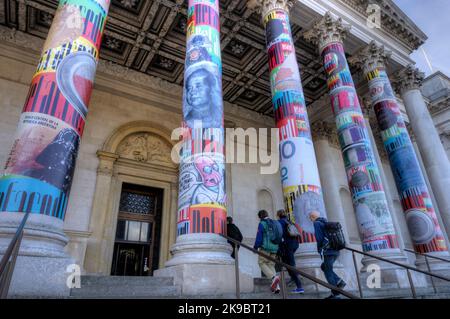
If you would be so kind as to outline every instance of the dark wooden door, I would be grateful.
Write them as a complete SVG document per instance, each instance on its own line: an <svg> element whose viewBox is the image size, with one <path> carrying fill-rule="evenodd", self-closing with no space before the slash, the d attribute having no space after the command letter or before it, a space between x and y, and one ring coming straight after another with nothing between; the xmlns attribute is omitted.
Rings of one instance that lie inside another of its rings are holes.
<svg viewBox="0 0 450 319"><path fill-rule="evenodd" d="M124 183L122 188L115 241L111 275L122 276L145 276L152 275L154 270L158 268L160 234L161 230L162 196L162 190L148 187Z"/></svg>

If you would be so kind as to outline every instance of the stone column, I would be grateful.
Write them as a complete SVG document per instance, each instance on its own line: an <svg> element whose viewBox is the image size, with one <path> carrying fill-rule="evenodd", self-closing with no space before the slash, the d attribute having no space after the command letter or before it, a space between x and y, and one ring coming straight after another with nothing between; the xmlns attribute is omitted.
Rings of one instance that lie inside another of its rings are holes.
<svg viewBox="0 0 450 319"><path fill-rule="evenodd" d="M379 169L381 180L384 186L386 198L390 212L391 210L394 226L398 235L399 248L402 250L406 247L403 239L401 235L401 232L397 217L396 216L394 204L392 197L392 193L389 186L384 170L381 158L382 155L386 159L388 159L386 152L382 144L380 133L378 130L375 131L376 137L375 136L371 124L374 115L372 111L372 107L370 102L366 99L363 98L363 105L361 106L364 117L367 130L369 135L369 139L373 147L374 155Z"/></svg>
<svg viewBox="0 0 450 319"><path fill-rule="evenodd" d="M276 123L279 130L280 168L280 173L286 211L294 222L302 235L300 246L297 252L297 266L315 273L320 266L321 260L318 254L313 225L309 218L309 214L313 211L319 211L322 217L326 217L325 208L310 127L300 75L290 28L289 11L290 1L280 0L262 0L251 3L256 5L262 16L262 20L266 31L266 38L273 103Z"/></svg>
<svg viewBox="0 0 450 319"><path fill-rule="evenodd" d="M330 140L334 138L336 133L331 126L331 125L323 121L317 121L312 124L312 130L320 175L323 177L321 180L323 187L323 194L325 205L328 209L328 216L331 221L338 221L343 225L346 241L349 242L349 238L347 228L344 209L342 203L339 192L339 183L336 176L335 169L332 162L333 160L333 154L331 154Z"/></svg>
<svg viewBox="0 0 450 319"><path fill-rule="evenodd" d="M223 106L222 93L222 71L220 37L219 0L189 0L184 84L182 133L183 143L179 153L180 157L179 190L177 216L177 239L171 250L173 258L166 263L165 268L156 272L156 276L174 276L176 284L182 286L182 294L187 295L226 293L233 292L235 288L234 275L234 261L230 256L232 247L219 234L226 234L226 203ZM251 278L241 276L242 291L250 290L254 287Z"/></svg>
<svg viewBox="0 0 450 319"><path fill-rule="evenodd" d="M13 146L6 163L4 172L0 179L0 254L4 252L24 213L31 213L12 283L10 294L25 296L63 296L68 294L66 283L66 266L74 262L62 250L68 241L62 230L80 141L83 132L99 56L99 51L109 6L110 0L61 0L44 46L20 119Z"/></svg>
<svg viewBox="0 0 450 319"><path fill-rule="evenodd" d="M335 131L330 124L323 121L315 121L311 127L317 158L317 162L323 188L323 196L329 220L335 222L340 222L343 227L345 238L348 245L350 242L348 227L345 217L345 213L340 196L340 191L339 182L336 175L336 169L333 163L333 155L330 143L337 143L337 136ZM354 270L354 266L352 256L350 252L343 251L335 265L336 272L347 284L346 289L357 289L356 275Z"/></svg>
<svg viewBox="0 0 450 319"><path fill-rule="evenodd" d="M376 115L384 147L388 156L409 231L414 244L414 249L420 253L430 253L448 256L447 246L433 207L432 201L410 138L393 90L386 72L385 65L389 55L382 46L378 46L375 42L372 42L353 57L357 65L361 66L368 82L370 101Z"/></svg>
<svg viewBox="0 0 450 319"><path fill-rule="evenodd" d="M343 40L349 29L342 24L341 19L335 21L329 12L317 23L305 34L305 38L317 44L324 63L332 109L335 116L338 134L350 189L358 223L364 251L391 259L404 258L400 253L398 241L384 191L378 166L376 162L352 77L347 62L343 45ZM399 274L394 272L394 280L400 284L404 278L397 278ZM369 258L365 258L362 263L366 264L378 262ZM391 269L391 265L382 265L386 269ZM385 270L385 279L390 281Z"/></svg>
<svg viewBox="0 0 450 319"><path fill-rule="evenodd" d="M450 163L433 122L422 95L420 89L424 75L410 65L407 68L399 72L395 80L395 85L401 94L420 153L442 218L447 234L450 234L450 198L449 194L450 184ZM443 248L446 243L442 243L439 247Z"/></svg>

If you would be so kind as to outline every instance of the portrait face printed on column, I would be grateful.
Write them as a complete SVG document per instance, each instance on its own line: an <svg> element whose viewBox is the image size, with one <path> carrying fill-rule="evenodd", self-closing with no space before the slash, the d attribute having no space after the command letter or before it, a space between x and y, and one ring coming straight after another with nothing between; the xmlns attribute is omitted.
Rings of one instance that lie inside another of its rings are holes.
<svg viewBox="0 0 450 319"><path fill-rule="evenodd" d="M190 128L194 127L194 121L196 125L200 122L203 128L217 128L221 126L222 122L222 101L220 91L219 78L213 64L205 62L207 63L199 63L189 68L186 77L184 91L184 101L183 110L184 120Z"/></svg>

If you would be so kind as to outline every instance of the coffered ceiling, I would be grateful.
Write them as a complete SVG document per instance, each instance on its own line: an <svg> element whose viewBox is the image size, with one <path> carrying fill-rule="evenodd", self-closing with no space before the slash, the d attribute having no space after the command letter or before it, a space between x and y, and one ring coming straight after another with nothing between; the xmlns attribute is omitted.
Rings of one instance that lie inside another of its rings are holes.
<svg viewBox="0 0 450 319"><path fill-rule="evenodd" d="M101 51L101 58L143 73L157 77L182 86L184 66L187 1L183 0L112 0L111 7ZM221 0L221 39L223 66L223 94L224 100L259 113L273 115L271 102L269 76L264 31L257 13L247 8L245 0ZM22 31L45 40L59 0L0 0L0 24ZM292 24L292 31L296 47L297 59L300 65L305 95L308 105L326 93L326 84L318 54L315 47L305 41L301 36L304 30L298 25Z"/></svg>

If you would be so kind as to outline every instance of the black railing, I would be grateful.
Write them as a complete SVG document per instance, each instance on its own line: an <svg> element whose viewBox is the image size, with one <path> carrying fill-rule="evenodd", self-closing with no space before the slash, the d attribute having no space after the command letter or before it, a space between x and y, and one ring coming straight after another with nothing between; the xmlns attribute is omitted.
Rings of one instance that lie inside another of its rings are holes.
<svg viewBox="0 0 450 319"><path fill-rule="evenodd" d="M300 275L320 285L337 292L351 299L360 299L355 295L350 293L317 278L295 267L289 265L279 260L261 252L245 244L231 238L222 234L220 235L230 242L234 243L235 257L235 264L236 286L236 298L240 299L239 272L239 267L238 246L243 247L248 250L258 255L275 263L276 265L281 266L280 274L281 276L280 280L281 282L281 292L284 300L286 297L286 289L285 285L283 267L290 271Z"/></svg>
<svg viewBox="0 0 450 319"><path fill-rule="evenodd" d="M408 252L413 253L416 255L423 256L425 260L425 262L427 266L428 271L431 272L431 269L428 258L429 259L430 258L441 261L448 262L450 263L450 260L443 258L426 254L417 252L406 248L404 250ZM431 282L435 293L437 293L437 291L435 283L433 277L429 277L431 278Z"/></svg>
<svg viewBox="0 0 450 319"><path fill-rule="evenodd" d="M16 261L20 248L21 242L23 237L25 225L30 213L25 213L25 214L15 234L5 252L0 262L0 299L6 299L8 295L9 288L14 270Z"/></svg>
<svg viewBox="0 0 450 319"><path fill-rule="evenodd" d="M353 261L354 263L355 271L357 278L359 292L361 298L364 298L361 285L359 275L355 254L356 253L369 257L388 263L398 266L406 270L411 291L414 299L418 298L417 297L416 290L412 279L410 271L414 271L430 276L435 293L437 292L436 288L434 284L433 278L437 278L445 281L450 282L450 278L445 277L443 276L419 269L415 267L397 262L381 257L365 252L354 249L353 248L345 247L344 249L352 252Z"/></svg>
<svg viewBox="0 0 450 319"><path fill-rule="evenodd" d="M408 252L413 253L417 255L425 257L425 259L430 258L450 263L450 260L440 257L418 252L405 248L404 250Z"/></svg>

